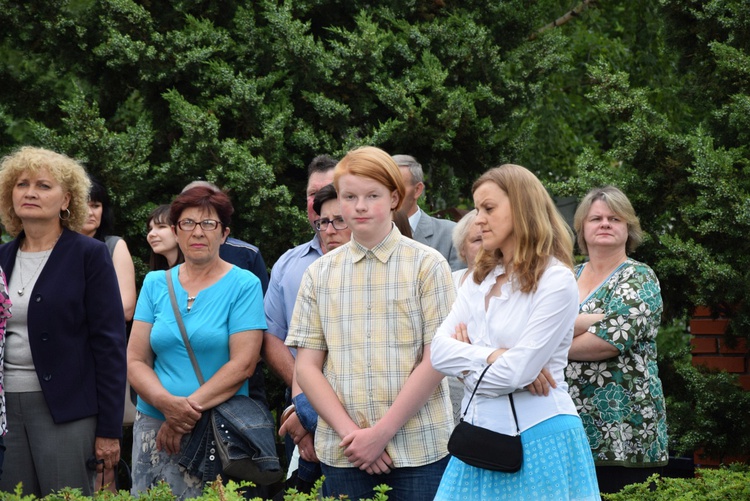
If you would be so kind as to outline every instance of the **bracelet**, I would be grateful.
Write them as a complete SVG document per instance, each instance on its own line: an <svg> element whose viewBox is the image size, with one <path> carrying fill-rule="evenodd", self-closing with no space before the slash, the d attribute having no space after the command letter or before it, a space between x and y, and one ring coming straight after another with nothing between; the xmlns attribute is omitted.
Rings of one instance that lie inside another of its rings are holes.
<svg viewBox="0 0 750 501"><path fill-rule="evenodd" d="M291 414L295 412L295 405L291 403L282 413L280 419L280 425L283 426L283 425L287 419L291 416Z"/></svg>

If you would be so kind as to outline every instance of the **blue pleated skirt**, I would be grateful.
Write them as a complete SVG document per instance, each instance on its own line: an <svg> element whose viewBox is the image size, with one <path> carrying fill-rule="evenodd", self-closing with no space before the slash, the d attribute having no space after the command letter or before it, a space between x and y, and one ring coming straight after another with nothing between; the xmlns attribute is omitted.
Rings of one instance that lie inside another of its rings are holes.
<svg viewBox="0 0 750 501"><path fill-rule="evenodd" d="M497 472L474 467L452 457L443 475L435 500L448 501L479 501L494 500L531 501L600 500L600 497L592 454L581 420L578 416L560 415L544 421L521 433L524 457L521 469L514 473Z"/></svg>

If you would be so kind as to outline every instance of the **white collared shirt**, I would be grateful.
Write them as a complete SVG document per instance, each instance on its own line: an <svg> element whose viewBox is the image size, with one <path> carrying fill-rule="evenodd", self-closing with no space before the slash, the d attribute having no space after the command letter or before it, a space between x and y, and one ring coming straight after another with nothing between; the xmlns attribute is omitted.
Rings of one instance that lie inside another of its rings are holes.
<svg viewBox="0 0 750 501"><path fill-rule="evenodd" d="M500 274L504 273L503 266L497 266L479 285L469 276L459 291L451 312L438 330L432 342L431 359L434 368L447 375L458 376L468 370L464 379L466 387L462 407L462 415L472 391L482 370L487 366L486 359L497 348L508 349L485 374L465 418L470 422L505 434L515 434L516 430L507 395L512 392L520 429L523 431L555 415L566 414L578 415L568 392L564 377L568 352L572 341L574 324L578 311L578 290L572 270L553 258L539 281L536 292L522 293L513 277L503 286L499 297L492 296L485 311L485 299ZM547 396L534 396L523 388L536 379L541 369L547 367L558 386ZM451 337L458 323L466 323L471 344L458 341Z"/></svg>
<svg viewBox="0 0 750 501"><path fill-rule="evenodd" d="M423 210L422 212L421 208L417 207L417 211L412 215L408 218L410 226L412 230L412 232L416 231L416 227L417 229Z"/></svg>

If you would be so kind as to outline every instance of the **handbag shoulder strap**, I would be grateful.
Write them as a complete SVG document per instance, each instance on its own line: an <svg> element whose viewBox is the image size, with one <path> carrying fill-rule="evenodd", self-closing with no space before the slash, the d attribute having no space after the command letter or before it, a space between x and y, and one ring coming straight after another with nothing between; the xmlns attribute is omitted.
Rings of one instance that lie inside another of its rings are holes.
<svg viewBox="0 0 750 501"><path fill-rule="evenodd" d="M490 363L483 371L477 381L477 382L461 418L460 417L460 421L463 421L468 411L469 406L475 395L477 391L479 384L488 370L491 366ZM512 393L509 393L508 395L514 419L518 433L520 433L520 427L519 427Z"/></svg>
<svg viewBox="0 0 750 501"><path fill-rule="evenodd" d="M205 381L203 377L195 355L188 338L181 314L178 307L171 275L172 268L166 270L166 275L167 285L174 314L184 342L199 383L203 385Z"/></svg>

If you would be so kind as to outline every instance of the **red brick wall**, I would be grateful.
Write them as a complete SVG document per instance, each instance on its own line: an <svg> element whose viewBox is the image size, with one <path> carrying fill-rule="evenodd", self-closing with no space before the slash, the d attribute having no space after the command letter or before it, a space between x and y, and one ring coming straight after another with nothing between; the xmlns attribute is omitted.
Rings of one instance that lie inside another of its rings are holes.
<svg viewBox="0 0 750 501"><path fill-rule="evenodd" d="M711 317L711 310L705 307L697 307L694 312L690 324L693 366L702 365L712 368L721 369L738 375L740 383L746 391L750 391L750 355L745 338L738 340L734 348L728 345L724 337L724 333L729 322L723 315L715 319ZM719 461L715 458L704 457L700 450L695 452L694 458L696 465L705 466L719 466ZM749 462L750 456L746 457L740 457L724 458L725 464L737 461Z"/></svg>
<svg viewBox="0 0 750 501"><path fill-rule="evenodd" d="M731 373L738 374L740 383L746 390L750 392L750 355L748 351L746 339L739 339L735 347L730 347L724 338L724 333L728 324L728 320L721 316L716 319L711 319L711 311L704 307L697 307L690 322L692 353L692 365L702 365L712 368L723 369Z"/></svg>

